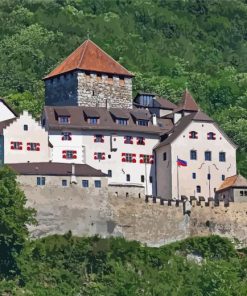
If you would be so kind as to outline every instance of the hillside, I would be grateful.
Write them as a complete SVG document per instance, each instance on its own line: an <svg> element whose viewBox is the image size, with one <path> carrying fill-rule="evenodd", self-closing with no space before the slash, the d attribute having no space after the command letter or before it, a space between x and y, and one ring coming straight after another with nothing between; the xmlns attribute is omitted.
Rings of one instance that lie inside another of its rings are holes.
<svg viewBox="0 0 247 296"><path fill-rule="evenodd" d="M63 236L53 236L31 242L26 247L22 255L18 260L19 275L0 282L0 295L7 295L70 296L74 295L101 296L128 296L148 295L157 296L169 295L180 296L203 296L207 295L228 296L246 296L247 280L246 274L247 262L245 249L240 252L235 251L233 246L228 240L215 236L190 239L158 248L149 248L136 242L128 242L121 238L101 239L97 237L89 238L76 238L69 233Z"/></svg>
<svg viewBox="0 0 247 296"><path fill-rule="evenodd" d="M43 83L41 79L89 36L94 41L117 60L136 75L134 86L135 91L139 89L156 92L177 103L185 86L189 88L202 109L216 119L224 129L239 146L238 158L240 171L247 176L247 33L247 4L245 0L222 1L212 0L101 0L35 0L2 0L0 4L0 18L2 25L0 29L0 96L6 97L17 110L29 109L35 116L39 116L44 99Z"/></svg>

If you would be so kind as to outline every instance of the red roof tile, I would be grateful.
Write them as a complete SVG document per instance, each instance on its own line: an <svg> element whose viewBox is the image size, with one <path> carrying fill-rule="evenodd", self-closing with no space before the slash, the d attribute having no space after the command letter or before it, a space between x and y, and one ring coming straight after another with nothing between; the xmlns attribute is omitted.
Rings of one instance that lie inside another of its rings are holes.
<svg viewBox="0 0 247 296"><path fill-rule="evenodd" d="M126 76L133 77L133 74L131 73L106 53L94 43L90 40L87 40L73 52L58 66L50 73L43 79L47 79L73 70L79 69L82 70L99 72L104 73L114 74Z"/></svg>
<svg viewBox="0 0 247 296"><path fill-rule="evenodd" d="M243 188L247 187L247 181L243 176L239 175L235 175L230 177L229 177L225 179L217 191L222 191L232 187Z"/></svg>
<svg viewBox="0 0 247 296"><path fill-rule="evenodd" d="M174 110L177 112L182 110L189 111L199 111L199 108L197 104L192 96L188 90L186 89L184 93L183 94L183 99L181 103L179 105L177 110Z"/></svg>

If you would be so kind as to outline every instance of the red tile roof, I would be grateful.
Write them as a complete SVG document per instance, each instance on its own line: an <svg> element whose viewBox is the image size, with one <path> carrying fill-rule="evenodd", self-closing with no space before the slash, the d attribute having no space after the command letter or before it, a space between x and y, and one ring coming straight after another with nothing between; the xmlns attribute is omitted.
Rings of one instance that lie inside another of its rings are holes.
<svg viewBox="0 0 247 296"><path fill-rule="evenodd" d="M68 72L78 69L82 70L99 72L104 73L114 74L126 76L133 77L133 74L131 73L111 57L94 43L90 40L87 40L73 52L58 66L50 73L43 79L46 79Z"/></svg>
<svg viewBox="0 0 247 296"><path fill-rule="evenodd" d="M197 104L192 96L188 90L186 89L184 93L183 92L182 102L178 105L178 109L174 111L176 111L177 112L182 110L189 111L199 111L199 108Z"/></svg>
<svg viewBox="0 0 247 296"><path fill-rule="evenodd" d="M226 189L234 187L241 188L246 188L247 186L247 181L243 176L239 175L235 175L230 177L229 177L225 179L217 191L217 192L220 191L226 190Z"/></svg>

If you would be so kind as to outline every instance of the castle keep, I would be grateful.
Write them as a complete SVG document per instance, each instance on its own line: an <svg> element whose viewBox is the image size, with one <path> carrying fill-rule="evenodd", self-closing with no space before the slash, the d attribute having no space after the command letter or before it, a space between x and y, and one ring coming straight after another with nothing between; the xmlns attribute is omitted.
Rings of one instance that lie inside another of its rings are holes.
<svg viewBox="0 0 247 296"><path fill-rule="evenodd" d="M11 166L18 174L19 181L28 198L28 204L36 208L38 212L39 227L32 229L33 236L39 236L71 230L77 235L122 235L129 239L136 239L153 245L157 245L198 233L193 225L201 225L205 222L202 233L218 233L217 210L212 202L216 196L218 204L223 200L223 206L232 203L244 202L247 198L247 181L236 174L236 146L213 120L201 110L188 90L184 91L181 102L177 105L153 93L140 92L132 99L132 74L90 40L87 40L49 74L44 78L45 86L45 104L39 124L26 112L19 116L12 111L4 101L0 99L0 161ZM236 225L230 229L235 232L238 215L229 206L230 220L225 211L224 220ZM229 179L241 179L238 189L234 190L225 185ZM169 234L170 228L176 224L176 234ZM237 236L242 240L247 230ZM186 208L190 199L193 208ZM203 208L202 217L198 214L199 208ZM238 221L243 221L244 211L240 210L242 218ZM147 226L148 233L140 233ZM208 229L208 224L217 226ZM217 208L223 213L222 206ZM205 221L207 214L210 218ZM155 227L158 232L153 233Z"/></svg>
<svg viewBox="0 0 247 296"><path fill-rule="evenodd" d="M48 75L44 78L45 82L45 99L46 105L81 106L91 107L118 108L132 108L132 79L133 75L90 40L87 40L56 68Z"/></svg>

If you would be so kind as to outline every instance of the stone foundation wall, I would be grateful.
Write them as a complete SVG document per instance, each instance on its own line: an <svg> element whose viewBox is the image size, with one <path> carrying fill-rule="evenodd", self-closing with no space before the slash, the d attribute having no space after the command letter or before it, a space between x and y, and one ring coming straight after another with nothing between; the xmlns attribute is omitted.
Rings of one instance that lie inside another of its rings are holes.
<svg viewBox="0 0 247 296"><path fill-rule="evenodd" d="M216 207L212 205L206 207L204 202L192 205L190 215L185 213L185 208L182 202L178 203L171 201L165 202L161 205L159 200L148 199L148 203L144 198L122 198L104 195L104 192L97 194L93 191L86 194L81 191L79 187L71 187L69 191L62 188L40 188L28 186L22 186L28 199L28 206L36 207L39 225L29 229L33 237L38 237L56 233L61 234L71 230L74 235L85 236L89 236L97 234L103 237L112 236L122 236L129 240L137 240L151 246L158 246L192 236L216 234L239 240L240 246L247 246L247 203L230 203L230 207L225 207L223 203Z"/></svg>

